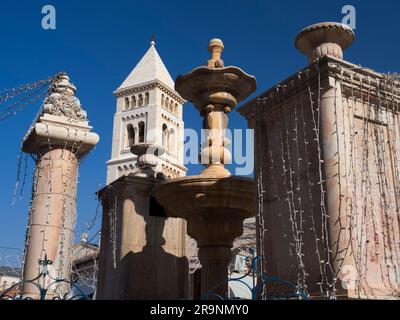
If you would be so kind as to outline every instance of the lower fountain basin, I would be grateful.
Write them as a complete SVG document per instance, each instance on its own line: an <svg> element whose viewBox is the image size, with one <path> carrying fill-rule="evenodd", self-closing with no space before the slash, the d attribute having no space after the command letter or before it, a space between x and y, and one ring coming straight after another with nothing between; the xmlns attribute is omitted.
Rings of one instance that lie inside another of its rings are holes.
<svg viewBox="0 0 400 320"><path fill-rule="evenodd" d="M223 178L219 177L206 176L198 175L199 176L184 177L171 180L160 184L155 191L155 195L158 202L166 208L168 217L177 217L186 219L188 223L188 234L197 240L199 246L205 245L222 246L231 246L234 239L242 234L243 230L243 220L255 215L255 183L253 179L233 176Z"/></svg>

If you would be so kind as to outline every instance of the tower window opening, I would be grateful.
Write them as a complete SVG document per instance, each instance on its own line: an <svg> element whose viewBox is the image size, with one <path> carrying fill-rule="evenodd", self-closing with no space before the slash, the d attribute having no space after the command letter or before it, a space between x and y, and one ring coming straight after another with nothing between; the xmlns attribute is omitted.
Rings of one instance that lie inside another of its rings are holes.
<svg viewBox="0 0 400 320"><path fill-rule="evenodd" d="M125 98L124 109L127 110L130 108L130 102L128 97Z"/></svg>
<svg viewBox="0 0 400 320"><path fill-rule="evenodd" d="M147 105L149 104L149 92L146 92L145 95L145 99L144 104Z"/></svg>
<svg viewBox="0 0 400 320"><path fill-rule="evenodd" d="M138 96L138 106L142 106L143 104L143 96L144 95L140 94Z"/></svg>
<svg viewBox="0 0 400 320"><path fill-rule="evenodd" d="M169 145L169 149L171 152L171 153L175 154L176 150L175 149L175 132L173 128L171 128L169 134L169 142L168 140Z"/></svg>
<svg viewBox="0 0 400 320"><path fill-rule="evenodd" d="M128 136L126 147L130 147L134 145L135 143L135 131L132 124L129 124L127 127L127 138Z"/></svg>
<svg viewBox="0 0 400 320"><path fill-rule="evenodd" d="M169 105L169 99L170 98L166 97L165 102L165 108L168 109Z"/></svg>
<svg viewBox="0 0 400 320"><path fill-rule="evenodd" d="M167 149L168 147L168 128L166 124L164 123L162 127L162 146Z"/></svg>
<svg viewBox="0 0 400 320"><path fill-rule="evenodd" d="M141 123L140 121L138 125L139 131L139 142L144 142L145 140L145 124L142 120Z"/></svg>

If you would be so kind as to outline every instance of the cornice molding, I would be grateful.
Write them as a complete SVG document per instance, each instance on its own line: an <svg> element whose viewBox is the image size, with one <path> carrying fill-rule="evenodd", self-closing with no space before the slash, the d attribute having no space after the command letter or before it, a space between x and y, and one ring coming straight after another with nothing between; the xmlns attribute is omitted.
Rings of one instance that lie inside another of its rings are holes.
<svg viewBox="0 0 400 320"><path fill-rule="evenodd" d="M109 197L115 196L122 192L129 191L128 188L130 187L134 189L135 191L140 192L145 194L149 194L153 189L160 181L156 179L152 178L144 177L129 175L124 175L119 178L100 190L96 193L97 197L101 200L105 200Z"/></svg>
<svg viewBox="0 0 400 320"><path fill-rule="evenodd" d="M351 63L331 56L326 56L296 73L239 107L237 111L248 120L252 119L259 110L265 111L270 106L274 106L282 104L292 99L301 92L305 92L309 86L311 90L317 89L319 85L326 87L331 85L331 79L341 82L341 85L344 90L352 89L353 91L362 90L362 94L369 94L371 98L371 102L379 96L392 103L396 101L400 101L400 82L391 81L388 86L388 80L384 74ZM376 90L379 84L379 92Z"/></svg>
<svg viewBox="0 0 400 320"><path fill-rule="evenodd" d="M168 94L180 103L183 104L187 102L180 96L178 92L168 86L161 81L159 80L154 80L152 81L146 82L141 84L121 89L116 90L113 92L116 97L120 97L126 95L137 93L151 89L156 88L160 89Z"/></svg>

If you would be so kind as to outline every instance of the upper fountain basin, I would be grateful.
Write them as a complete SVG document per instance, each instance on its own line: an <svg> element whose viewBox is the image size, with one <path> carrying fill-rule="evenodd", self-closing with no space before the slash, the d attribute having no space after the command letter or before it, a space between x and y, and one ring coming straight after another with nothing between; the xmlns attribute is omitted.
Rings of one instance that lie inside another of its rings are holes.
<svg viewBox="0 0 400 320"><path fill-rule="evenodd" d="M239 101L243 100L256 90L256 81L255 77L249 75L239 68L233 66L229 66L224 68L212 68L203 66L193 69L189 74L177 77L175 84L175 90L185 99L193 102L197 109L202 112L203 108L209 104L219 104L227 106L233 109Z"/></svg>

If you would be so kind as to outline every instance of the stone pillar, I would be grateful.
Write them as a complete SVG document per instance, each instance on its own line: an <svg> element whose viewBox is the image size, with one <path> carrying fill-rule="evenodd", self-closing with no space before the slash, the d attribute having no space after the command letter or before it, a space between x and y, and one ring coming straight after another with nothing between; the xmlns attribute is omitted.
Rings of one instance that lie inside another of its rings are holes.
<svg viewBox="0 0 400 320"><path fill-rule="evenodd" d="M344 153L345 145L349 145L350 132L346 132L349 128L344 124L348 117L347 113L348 108L343 106L342 101L342 94L340 84L335 78L329 77L323 86L324 90L321 95L320 111L321 123L320 131L323 166L325 181L326 206L329 219L329 236L330 258L333 268L332 279L336 285L333 289L338 295L347 294L341 283L341 275L340 271L343 265L354 265L350 254L351 252L348 247L350 242L348 228L344 222L352 218L347 213L352 211L347 200L351 196L350 189L351 179L346 178L346 168L350 168L349 156Z"/></svg>
<svg viewBox="0 0 400 320"><path fill-rule="evenodd" d="M349 244L349 235L345 225L341 223L347 219L346 214L352 209L347 206L348 183L350 179L346 179L346 169L349 165L349 158L346 154L341 155L350 136L350 132L346 132L345 121L348 117L348 110L344 110L340 82L334 77L327 76L321 83L320 111L320 145L322 152L325 193L326 213L329 219L329 232L330 262L332 266L332 272L331 277L335 287L329 289L341 294L346 294L338 278L341 268L345 260L351 259L347 248ZM343 50L352 44L354 33L347 25L326 22L313 25L304 29L297 35L295 45L302 52L306 54L310 63L329 55L343 60Z"/></svg>
<svg viewBox="0 0 400 320"><path fill-rule="evenodd" d="M49 267L49 276L54 279L59 278L69 280L71 268L71 252L76 212L77 177L79 160L84 156L98 143L99 139L97 134L90 132L91 128L86 119L86 113L82 110L78 99L74 96L76 89L69 81L68 76L63 73L58 76L50 91L49 95L44 102L44 110L26 136L23 145L23 151L36 156L36 168L25 251L23 274L23 280L32 280L39 275L41 268L38 262L46 257L53 262ZM47 297L67 294L70 286L66 283L61 283L56 286L52 286ZM31 283L25 283L22 292L25 297L39 298L39 293L37 287ZM49 279L47 285L55 280Z"/></svg>
<svg viewBox="0 0 400 320"><path fill-rule="evenodd" d="M162 207L157 204L151 193L158 180L149 177L129 175L121 177L99 192L99 196L103 203L102 238L101 243L98 284L96 298L100 300L144 300L149 299L174 300L187 298L188 290L188 261L186 255L186 222L182 219L166 218Z"/></svg>

